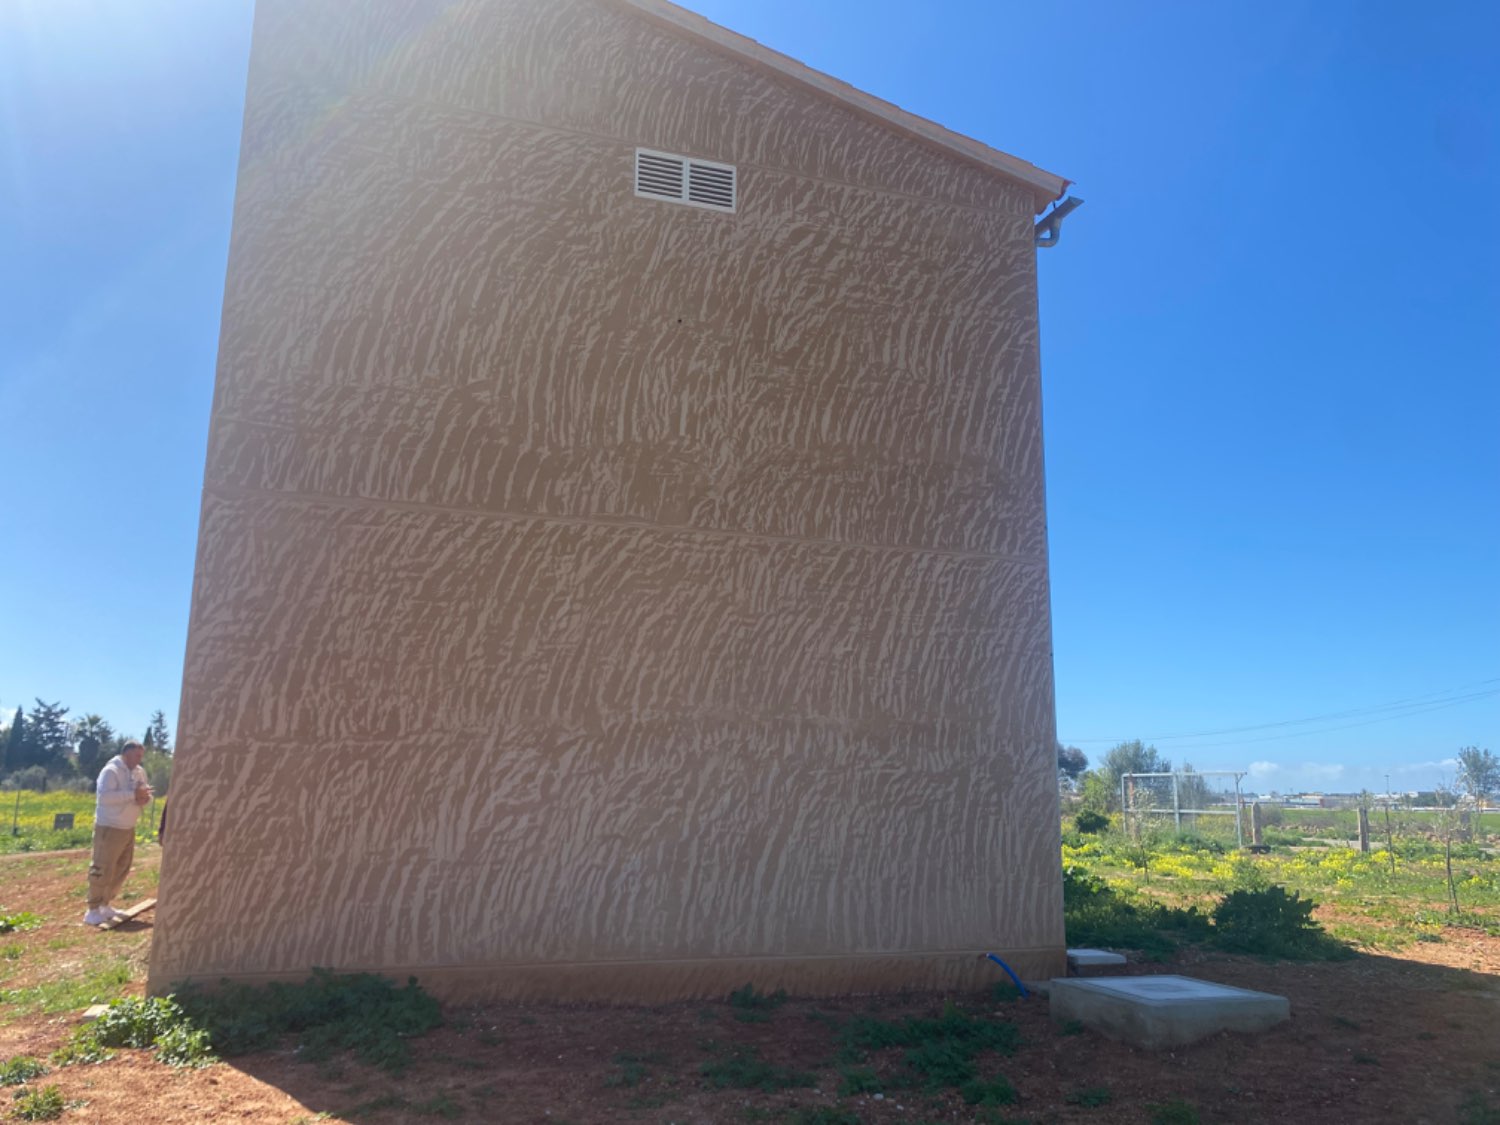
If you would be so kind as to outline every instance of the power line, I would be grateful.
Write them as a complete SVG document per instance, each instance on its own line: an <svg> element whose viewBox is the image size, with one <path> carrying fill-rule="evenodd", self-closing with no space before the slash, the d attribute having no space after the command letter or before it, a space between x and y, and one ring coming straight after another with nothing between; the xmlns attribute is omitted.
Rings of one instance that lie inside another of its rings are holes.
<svg viewBox="0 0 1500 1125"><path fill-rule="evenodd" d="M1295 737L1349 728L1463 704L1500 694L1500 687L1475 692L1469 689L1500 683L1500 676L1474 682L1391 702L1308 717L1246 726L1182 733L1159 734L1140 736L1142 741L1159 742L1244 733L1392 712L1379 718L1348 725L1243 741L1264 741L1276 737ZM1116 743L1132 740L1121 738L1066 739L1072 743ZM1451 693L1461 691L1468 693L1456 696Z"/></svg>

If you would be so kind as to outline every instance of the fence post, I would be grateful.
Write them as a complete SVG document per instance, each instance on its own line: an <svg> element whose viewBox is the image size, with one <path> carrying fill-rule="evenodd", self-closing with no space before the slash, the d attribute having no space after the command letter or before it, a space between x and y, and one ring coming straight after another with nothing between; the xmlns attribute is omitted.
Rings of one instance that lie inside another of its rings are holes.
<svg viewBox="0 0 1500 1125"><path fill-rule="evenodd" d="M1178 777L1177 773L1173 772L1171 776L1172 783L1173 805L1175 828L1176 833L1180 836L1182 831L1181 811L1179 794Z"/></svg>
<svg viewBox="0 0 1500 1125"><path fill-rule="evenodd" d="M1251 804L1251 822L1252 844L1257 847L1263 845L1262 830L1262 815L1260 803L1257 801Z"/></svg>
<svg viewBox="0 0 1500 1125"><path fill-rule="evenodd" d="M1361 805L1358 809L1358 827L1359 849L1362 853L1368 853L1370 849L1368 809Z"/></svg>

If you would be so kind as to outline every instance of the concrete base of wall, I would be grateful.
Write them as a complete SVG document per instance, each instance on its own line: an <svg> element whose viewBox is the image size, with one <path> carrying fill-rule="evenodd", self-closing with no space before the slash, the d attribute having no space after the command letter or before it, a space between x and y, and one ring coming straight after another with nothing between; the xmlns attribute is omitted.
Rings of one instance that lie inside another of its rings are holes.
<svg viewBox="0 0 1500 1125"><path fill-rule="evenodd" d="M1092 979L1058 979L1050 982L1050 1014L1055 1023L1075 1020L1114 1039L1150 1049L1159 1049L1187 1044L1220 1031L1261 1032L1289 1018L1290 1008L1287 998L1171 975L1159 976Z"/></svg>
<svg viewBox="0 0 1500 1125"><path fill-rule="evenodd" d="M692 999L722 998L748 983L764 993L782 989L794 996L824 996L912 991L979 990L1007 977L986 955L995 952L1025 979L1045 979L1065 972L1066 952L1060 948L926 954L859 955L802 958L731 958L675 961L385 967L335 966L338 972L376 972L401 984L414 976L425 990L444 1002L572 1002L646 1004ZM209 988L221 981L252 985L306 979L311 970L286 973L207 972L194 981ZM168 993L184 982L160 980L154 973L148 989L153 994Z"/></svg>

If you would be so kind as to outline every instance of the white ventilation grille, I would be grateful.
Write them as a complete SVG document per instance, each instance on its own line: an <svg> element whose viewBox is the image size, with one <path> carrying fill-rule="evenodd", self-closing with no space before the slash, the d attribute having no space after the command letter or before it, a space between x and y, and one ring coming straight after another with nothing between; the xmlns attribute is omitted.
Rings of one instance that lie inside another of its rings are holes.
<svg viewBox="0 0 1500 1125"><path fill-rule="evenodd" d="M737 176L735 167L644 149L636 149L635 192L637 196L666 200L719 211L735 212L737 203Z"/></svg>

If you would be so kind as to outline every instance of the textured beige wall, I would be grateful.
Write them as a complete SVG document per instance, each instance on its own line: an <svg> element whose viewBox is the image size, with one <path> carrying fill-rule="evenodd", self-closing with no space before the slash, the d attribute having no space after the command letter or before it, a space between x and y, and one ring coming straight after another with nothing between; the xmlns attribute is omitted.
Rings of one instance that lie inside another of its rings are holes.
<svg viewBox="0 0 1500 1125"><path fill-rule="evenodd" d="M1062 943L1031 191L613 0L259 0L204 495L175 780L151 982L296 974L314 965L410 972L445 993L648 998L720 991L748 981L806 991L972 982L995 974L978 956L993 949L1033 974L1060 970ZM733 216L633 197L630 174L636 145L738 165L742 204Z"/></svg>

